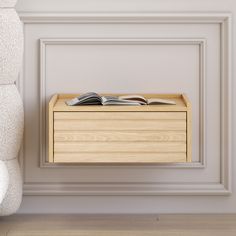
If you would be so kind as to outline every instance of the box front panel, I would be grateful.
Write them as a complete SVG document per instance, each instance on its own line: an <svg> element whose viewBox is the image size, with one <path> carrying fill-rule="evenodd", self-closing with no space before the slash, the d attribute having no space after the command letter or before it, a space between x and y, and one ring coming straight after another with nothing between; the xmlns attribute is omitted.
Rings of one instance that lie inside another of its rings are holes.
<svg viewBox="0 0 236 236"><path fill-rule="evenodd" d="M139 163L172 162L186 162L186 112L54 112L54 162L60 163Z"/></svg>

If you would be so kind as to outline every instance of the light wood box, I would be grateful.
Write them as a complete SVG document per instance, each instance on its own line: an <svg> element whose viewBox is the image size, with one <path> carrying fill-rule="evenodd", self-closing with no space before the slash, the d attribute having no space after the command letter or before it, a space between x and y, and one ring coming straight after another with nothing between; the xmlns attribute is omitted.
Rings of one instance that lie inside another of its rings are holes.
<svg viewBox="0 0 236 236"><path fill-rule="evenodd" d="M65 101L79 95L77 94L60 94L52 97L49 103L49 152L48 161L51 163L76 163L80 164L99 163L135 164L176 162L191 162L191 139L192 135L191 110L191 105L185 94L154 94L142 95L147 98L154 97L176 100L176 105L125 106L66 106Z"/></svg>

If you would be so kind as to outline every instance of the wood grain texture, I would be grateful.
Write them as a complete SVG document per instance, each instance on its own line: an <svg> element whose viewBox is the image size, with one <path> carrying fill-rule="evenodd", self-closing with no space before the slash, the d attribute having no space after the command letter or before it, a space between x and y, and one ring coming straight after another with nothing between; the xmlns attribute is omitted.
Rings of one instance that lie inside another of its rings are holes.
<svg viewBox="0 0 236 236"><path fill-rule="evenodd" d="M188 106L187 117L187 162L192 162L192 112L191 105L189 102Z"/></svg>
<svg viewBox="0 0 236 236"><path fill-rule="evenodd" d="M191 162L192 160L192 108L191 103L186 94L182 94L183 100L185 102L187 109L187 120L186 118L187 122L187 162Z"/></svg>
<svg viewBox="0 0 236 236"><path fill-rule="evenodd" d="M88 152L97 153L102 153L107 152L114 153L125 153L129 152L134 153L138 152L143 153L159 153L186 152L186 143L184 142L114 142L110 143L104 142L82 142L84 143L76 142L55 142L54 145L54 153L62 152L69 153L79 152L82 153L90 153Z"/></svg>
<svg viewBox="0 0 236 236"><path fill-rule="evenodd" d="M134 164L143 163L143 164L148 163L170 163L174 162L177 163L186 162L186 153L184 152L182 153L121 153L85 153L55 153L54 156L54 161L57 163L103 163L130 163Z"/></svg>
<svg viewBox="0 0 236 236"><path fill-rule="evenodd" d="M48 138L49 142L48 149L48 160L49 162L53 162L54 160L54 128L54 114L53 110L54 106L57 101L58 97L58 95L54 95L51 99L48 106L48 122L49 120L48 129Z"/></svg>
<svg viewBox="0 0 236 236"><path fill-rule="evenodd" d="M57 142L84 142L88 141L101 142L112 142L117 141L130 142L135 141L139 142L142 141L149 142L147 141L158 142L185 142L186 140L186 132L184 131L155 131L157 132L149 131L94 131L56 131L58 130L54 131L54 141Z"/></svg>
<svg viewBox="0 0 236 236"><path fill-rule="evenodd" d="M55 120L107 120L144 120L142 119L149 120L186 120L186 112L134 112L102 112L96 111L98 112L55 112L54 117Z"/></svg>
<svg viewBox="0 0 236 236"><path fill-rule="evenodd" d="M64 131L67 130L75 130L79 131L88 130L123 130L134 130L138 131L143 130L150 130L157 131L161 130L170 131L185 131L186 129L186 121L182 121L176 120L172 121L168 120L157 120L153 121L153 120L149 121L141 120L92 120L94 121L86 120L72 120L68 122L69 121L63 120L55 120L54 123L54 127L55 131L60 130Z"/></svg>

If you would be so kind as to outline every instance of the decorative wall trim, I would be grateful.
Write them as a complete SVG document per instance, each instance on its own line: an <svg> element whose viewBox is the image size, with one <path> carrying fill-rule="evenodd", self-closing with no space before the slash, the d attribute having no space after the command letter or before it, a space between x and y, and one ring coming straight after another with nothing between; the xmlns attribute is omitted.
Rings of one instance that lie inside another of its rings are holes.
<svg viewBox="0 0 236 236"><path fill-rule="evenodd" d="M232 138L231 129L232 104L231 85L231 40L232 36L231 29L231 14L227 13L149 13L107 13L99 14L93 13L89 14L75 13L20 13L20 17L24 24L75 23L92 24L117 24L127 24L131 23L135 24L166 23L183 23L187 24L194 23L205 24L214 23L220 25L221 49L221 63L220 67L221 71L221 148L221 171L220 181L216 183L183 183L171 184L149 183L77 183L73 184L67 183L62 183L58 184L52 183L24 183L24 194L27 195L115 195L225 195L231 193L231 148L231 142ZM203 111L199 120L204 121L204 117L205 112ZM204 110L204 98L199 102ZM202 83L200 88L204 95L204 84ZM204 78L204 69L201 69L202 73L200 77ZM201 68L204 68L204 59L201 63ZM204 159L199 167L204 167ZM201 154L203 157L205 148L203 148ZM204 131L204 123L203 121L202 128ZM201 134L204 138L206 134ZM200 143L203 147L205 143ZM183 165L181 168L185 168Z"/></svg>
<svg viewBox="0 0 236 236"><path fill-rule="evenodd" d="M232 142L232 83L232 18L233 17L229 16L225 19L224 19L220 25L221 27L221 183L230 193L232 190Z"/></svg>
<svg viewBox="0 0 236 236"><path fill-rule="evenodd" d="M30 23L30 24L47 23L88 23L99 24L104 23L108 24L121 23L127 24L128 23L165 23L201 23L205 24L214 23L218 23L222 24L226 20L232 17L230 13L135 13L131 12L123 13L71 13L73 12L67 13L59 12L61 13L49 12L21 12L19 14L21 19L25 24Z"/></svg>
<svg viewBox="0 0 236 236"><path fill-rule="evenodd" d="M84 183L72 184L68 183L64 184L60 183L61 184L37 183L33 183L25 184L24 189L24 195L51 196L55 195L64 196L72 196L76 195L89 196L134 196L132 195L141 196L168 195L191 195L195 196L198 195L223 195L228 194L228 192L223 185L216 183L207 183L197 184L193 183L183 184L185 183L177 184L172 184L142 183Z"/></svg>
<svg viewBox="0 0 236 236"><path fill-rule="evenodd" d="M47 163L47 152L46 147L47 147L46 110L45 110L47 106L45 98L46 96L46 57L47 49L49 45L195 45L199 46L199 59L200 63L199 70L199 108L199 133L200 135L199 140L200 146L199 151L200 155L199 158L199 162L187 163L172 163L149 165L144 166L153 168L153 166L160 168L204 168L206 163L204 146L205 142L205 132L204 128L206 120L205 116L205 56L206 40L199 38L166 38L168 39L160 38L89 38L85 39L79 38L78 39L73 38L65 39L55 38L51 39L40 39L40 133L40 167L46 167L55 168L68 167L68 165L62 164ZM78 164L73 166L77 167L82 166Z"/></svg>

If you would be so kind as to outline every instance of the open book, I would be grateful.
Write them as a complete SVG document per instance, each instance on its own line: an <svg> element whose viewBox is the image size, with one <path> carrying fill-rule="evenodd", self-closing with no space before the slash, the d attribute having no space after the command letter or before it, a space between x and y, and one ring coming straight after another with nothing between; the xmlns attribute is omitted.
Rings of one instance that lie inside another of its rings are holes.
<svg viewBox="0 0 236 236"><path fill-rule="evenodd" d="M156 98L151 98L147 99L140 95L126 95L122 96L119 96L119 99L123 100L134 101L138 102L142 105L156 105L161 104L166 105L164 104L169 105L175 105L176 103L175 101L171 100Z"/></svg>
<svg viewBox="0 0 236 236"><path fill-rule="evenodd" d="M83 105L156 105L160 104L167 105L176 105L175 101L171 100L161 99L157 98L153 98L147 99L142 96L138 95L131 95L117 96L119 97L113 96L100 96L99 94L92 92L90 92L74 98L70 100L66 101L66 104L70 106Z"/></svg>
<svg viewBox="0 0 236 236"><path fill-rule="evenodd" d="M66 101L66 104L70 106L81 105L141 105L140 102L136 101L119 99L118 97L112 96L101 96L98 94L93 92L89 92L77 97L72 99L68 101Z"/></svg>

